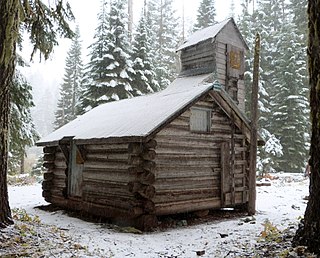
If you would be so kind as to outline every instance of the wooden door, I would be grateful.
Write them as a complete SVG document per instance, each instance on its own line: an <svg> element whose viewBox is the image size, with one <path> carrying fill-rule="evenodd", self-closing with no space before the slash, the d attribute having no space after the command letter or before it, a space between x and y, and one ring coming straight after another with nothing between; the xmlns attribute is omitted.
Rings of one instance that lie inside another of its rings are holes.
<svg viewBox="0 0 320 258"><path fill-rule="evenodd" d="M82 195L82 187L83 175L82 175L84 163L83 159L80 152L78 148L74 142L72 142L70 147L69 164L68 186L68 192L70 197L81 197Z"/></svg>
<svg viewBox="0 0 320 258"><path fill-rule="evenodd" d="M232 147L230 143L228 142L223 142L221 145L221 201L222 207L225 207L231 205L235 203L235 185L234 164L234 157Z"/></svg>

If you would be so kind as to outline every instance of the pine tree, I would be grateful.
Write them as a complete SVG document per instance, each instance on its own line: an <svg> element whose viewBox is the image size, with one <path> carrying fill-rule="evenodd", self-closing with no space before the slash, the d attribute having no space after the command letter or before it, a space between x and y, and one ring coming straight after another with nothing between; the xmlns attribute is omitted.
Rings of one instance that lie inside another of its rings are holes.
<svg viewBox="0 0 320 258"><path fill-rule="evenodd" d="M202 29L212 25L216 23L215 19L216 15L215 2L214 0L202 0L198 9L198 11L196 23L194 26L194 31Z"/></svg>
<svg viewBox="0 0 320 258"><path fill-rule="evenodd" d="M132 52L133 68L136 74L132 78L132 82L133 88L138 89L137 95L148 94L146 93L154 92L159 90L159 86L156 80L155 68L153 67L151 51L151 41L150 39L151 31L149 30L148 23L145 16L141 14L141 17L137 29L133 44L133 54Z"/></svg>
<svg viewBox="0 0 320 258"><path fill-rule="evenodd" d="M229 16L235 18L235 5L234 0L231 0L230 7L230 9Z"/></svg>
<svg viewBox="0 0 320 258"><path fill-rule="evenodd" d="M284 1L261 1L259 7L260 13L263 21L260 27L265 28L266 46L265 59L264 66L266 71L265 76L268 81L268 91L270 98L270 104L269 129L280 141L283 148L283 156L279 157L275 159L276 169L282 171L302 172L307 155L307 147L306 142L308 134L308 107L306 95L308 91L306 81L306 64L303 52L303 45L299 39L299 32L298 28L294 26L290 12L290 6Z"/></svg>
<svg viewBox="0 0 320 258"><path fill-rule="evenodd" d="M90 60L86 66L82 83L83 87L83 91L80 98L80 102L77 108L78 113L81 114L91 109L97 105L96 101L100 97L99 94L98 89L103 87L102 81L104 80L106 76L105 74L107 70L107 63L104 57L107 55L108 51L107 47L106 47L108 39L107 38L107 33L109 28L108 24L107 5L107 1L101 0L101 6L100 11L98 15L98 25L95 31L94 38L94 42L89 46L90 54L89 52Z"/></svg>
<svg viewBox="0 0 320 258"><path fill-rule="evenodd" d="M14 78L14 73L16 69L16 49L18 41L20 37L19 28L24 26L30 36L31 42L33 45L32 57L37 50L47 59L57 43L57 36L59 35L70 38L73 34L68 25L67 20L73 18L72 14L69 7L64 5L63 1L56 2L56 4L49 7L39 0L33 1L5 0L7 1L0 1L0 67L1 74L0 79L0 227L5 227L13 223L8 199L7 180L9 146L8 145L9 139L10 111L10 99Z"/></svg>
<svg viewBox="0 0 320 258"><path fill-rule="evenodd" d="M269 1L261 0L256 10L251 17L256 17L255 21L250 24L244 22L243 28L256 28L261 34L262 38L261 61L261 85L259 103L260 103L261 115L259 123L262 130L261 134L265 136L266 144L260 151L259 155L261 163L260 169L264 167L268 170L289 171L297 172L301 171L305 163L308 144L308 131L309 124L308 120L307 95L308 90L306 80L305 57L303 44L300 39L304 37L295 24L290 6L284 1ZM246 0L242 5L248 7Z"/></svg>
<svg viewBox="0 0 320 258"><path fill-rule="evenodd" d="M175 11L173 10L172 1L168 0L164 0L156 1L151 0L148 4L148 12L147 12L150 29L154 33L151 37L152 43L153 41L151 52L153 56L153 67L155 67L156 79L159 85L160 89L163 89L169 85L172 80L176 77L177 73L177 63L178 57L175 51L178 45L178 33L177 31L178 21L175 17Z"/></svg>
<svg viewBox="0 0 320 258"><path fill-rule="evenodd" d="M81 49L80 36L79 28L77 26L75 33L75 37L73 38L71 46L67 54L67 57L65 63L65 73L64 77L63 82L60 89L60 98L58 101L57 109L55 113L55 122L54 120L55 129L57 129L76 118L76 107L78 103L81 91L82 69Z"/></svg>
<svg viewBox="0 0 320 258"><path fill-rule="evenodd" d="M126 26L127 19L125 9L125 0L111 0L109 15L107 13L106 6L106 2L103 2L101 11L98 17L99 21L95 36L95 41L90 47L90 61L86 69L84 80L84 93L81 101L82 111L89 110L94 107L104 103L117 100L131 97L137 95L137 90L133 89L131 85L132 81L131 77L135 73L132 68L131 53Z"/></svg>
<svg viewBox="0 0 320 258"><path fill-rule="evenodd" d="M39 156L36 162L32 168L31 172L31 176L40 176L45 172L45 168L43 166L44 162L44 158L43 154Z"/></svg>
<svg viewBox="0 0 320 258"><path fill-rule="evenodd" d="M308 151L307 147L309 128L309 112L307 94L308 90L304 75L306 70L306 61L300 59L303 54L304 47L299 41L298 31L294 27L292 22L288 21L283 26L279 40L277 43L276 48L281 55L275 60L274 67L275 72L273 82L272 110L273 114L272 123L274 128L274 132L281 142L283 146L283 156L278 161L279 166L278 169L283 171L302 172L304 169Z"/></svg>
<svg viewBox="0 0 320 258"><path fill-rule="evenodd" d="M11 93L11 110L10 137L10 149L9 166L8 171L10 174L14 174L18 173L23 170L23 161L26 154L26 148L34 145L35 141L39 139L39 137L32 120L30 109L34 106L31 93L32 89L31 85L30 85L18 70L16 73Z"/></svg>
<svg viewBox="0 0 320 258"><path fill-rule="evenodd" d="M251 7L249 4L248 0L244 0L242 4L242 15L240 16L239 29L246 40L248 45L251 50L246 54L246 70L245 74L246 96L246 112L250 118L250 114L249 112L251 104L250 100L251 96L252 75L253 63L253 56L252 49L254 45L254 37L257 31L261 34L261 53L259 87L259 97L258 101L259 111L259 119L258 123L259 127L259 131L266 143L264 146L258 149L258 158L257 167L260 174L267 172L274 171L277 166L275 158L282 156L282 146L279 139L272 132L272 127L270 124L270 119L272 113L270 103L270 87L269 78L267 75L269 72L268 67L269 61L265 59L268 58L267 52L268 46L267 42L265 38L267 31L261 29L260 19L261 13L257 9L252 13L250 13Z"/></svg>

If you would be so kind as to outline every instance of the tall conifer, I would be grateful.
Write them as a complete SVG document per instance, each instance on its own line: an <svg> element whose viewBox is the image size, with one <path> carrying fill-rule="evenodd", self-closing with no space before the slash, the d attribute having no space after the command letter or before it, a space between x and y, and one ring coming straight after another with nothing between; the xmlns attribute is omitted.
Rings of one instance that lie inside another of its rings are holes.
<svg viewBox="0 0 320 258"><path fill-rule="evenodd" d="M216 17L215 1L213 0L202 0L198 9L197 20L196 18L196 23L194 26L194 31L205 28L212 25L216 23L215 17Z"/></svg>
<svg viewBox="0 0 320 258"><path fill-rule="evenodd" d="M78 105L79 99L81 92L81 83L83 70L81 55L81 51L80 34L78 26L77 28L70 49L67 54L65 65L65 72L62 84L60 90L60 99L58 100L57 109L55 113L55 119L54 123L55 129L59 128L69 122L76 118L77 111L76 110L76 106Z"/></svg>
<svg viewBox="0 0 320 258"><path fill-rule="evenodd" d="M139 95L145 94L159 90L159 85L156 79L156 75L152 60L151 45L151 32L148 26L148 16L141 15L141 16L134 39L133 46L132 61L133 59L133 68L135 72L132 78L132 84L135 89L137 89Z"/></svg>
<svg viewBox="0 0 320 258"><path fill-rule="evenodd" d="M132 68L131 53L130 45L128 40L127 21L127 15L125 11L125 0L111 0L109 12L107 12L107 8L106 2L102 2L102 7L98 17L99 22L94 39L95 41L90 47L90 61L87 66L84 81L84 93L82 99L82 112L90 109L101 104L108 102L131 97L137 95L137 90L132 88L132 77L135 72Z"/></svg>

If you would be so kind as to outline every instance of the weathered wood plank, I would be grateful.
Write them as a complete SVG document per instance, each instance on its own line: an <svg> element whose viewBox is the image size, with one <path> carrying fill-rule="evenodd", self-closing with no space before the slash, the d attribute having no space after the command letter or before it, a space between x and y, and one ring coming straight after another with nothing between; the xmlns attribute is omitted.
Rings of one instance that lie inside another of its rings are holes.
<svg viewBox="0 0 320 258"><path fill-rule="evenodd" d="M211 167L200 168L202 169L200 170L193 167L186 167L186 166L182 168L179 166L180 167L170 166L172 167L167 166L169 167L165 167L157 168L155 171L157 180L162 179L168 179L182 177L187 177L191 178L198 177L205 177L216 176L217 178L216 177L217 181L220 177L219 171L220 172L221 171L215 168Z"/></svg>
<svg viewBox="0 0 320 258"><path fill-rule="evenodd" d="M157 179L154 185L156 193L160 192L164 190L174 190L189 189L198 188L196 187L203 188L208 188L213 187L215 186L220 187L220 180L219 180L215 177L205 177L201 178L179 178L161 179Z"/></svg>
<svg viewBox="0 0 320 258"><path fill-rule="evenodd" d="M104 169L108 170L117 169L128 169L129 165L128 162L109 162L97 161L93 161L87 160L85 164L84 165L84 170L97 169Z"/></svg>
<svg viewBox="0 0 320 258"><path fill-rule="evenodd" d="M85 146L85 147L88 152L93 151L104 151L108 150L117 151L126 151L127 153L129 143L122 143L120 144L90 144Z"/></svg>
<svg viewBox="0 0 320 258"><path fill-rule="evenodd" d="M155 208L155 214L158 215L176 214L177 213L188 212L207 209L217 208L221 207L220 197L213 197L215 198L199 199L177 202L170 202L161 204L157 204Z"/></svg>
<svg viewBox="0 0 320 258"><path fill-rule="evenodd" d="M110 170L107 172L103 170L85 170L83 173L83 179L84 181L89 180L97 180L106 181L123 182L121 181L127 182L131 181L135 179L135 175L133 174L128 173L128 171L122 170L114 170L112 171Z"/></svg>
<svg viewBox="0 0 320 258"><path fill-rule="evenodd" d="M218 187L214 187L210 188L202 188L183 190L185 189L178 190L174 190L158 192L157 193L153 200L156 205L158 204L170 202L175 202L193 200L198 199L198 200L210 198L214 198L218 196L220 196L220 188Z"/></svg>
<svg viewBox="0 0 320 258"><path fill-rule="evenodd" d="M112 161L123 161L127 162L128 160L128 154L126 153L120 154L122 153L102 153L98 152L100 153L87 153L86 155L86 159L92 161L100 161L102 162L107 161L105 162Z"/></svg>

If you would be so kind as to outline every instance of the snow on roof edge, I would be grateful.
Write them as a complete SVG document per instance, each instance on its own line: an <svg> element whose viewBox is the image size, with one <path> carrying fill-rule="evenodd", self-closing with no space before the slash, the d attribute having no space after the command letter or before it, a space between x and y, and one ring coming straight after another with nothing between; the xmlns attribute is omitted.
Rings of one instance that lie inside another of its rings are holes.
<svg viewBox="0 0 320 258"><path fill-rule="evenodd" d="M232 18L228 18L224 20L211 26L204 28L195 32L189 36L187 40L180 46L176 49L176 52L199 43L215 37L216 37L219 32L224 28L226 24L232 20L234 19Z"/></svg>
<svg viewBox="0 0 320 258"><path fill-rule="evenodd" d="M176 113L205 92L212 87L212 74L206 74L190 77L178 78L164 90L153 94L107 103L99 106L67 124L47 136L40 139L36 144L38 146L58 145L59 141L66 135L73 135L75 141L86 141L95 139L99 139L107 141L110 139L118 139L126 137L131 139L135 137L142 138L146 137L152 133L166 121ZM115 106L122 109L120 113L120 118L118 118L118 113L109 110ZM137 119L143 119L142 124L136 123ZM125 112L130 109L132 112ZM154 116L152 113L156 111ZM161 101L164 101L163 105Z"/></svg>
<svg viewBox="0 0 320 258"><path fill-rule="evenodd" d="M180 46L176 49L176 52L180 51L188 47L192 46L209 39L215 38L226 25L230 22L232 22L235 27L235 28L238 33L241 40L245 46L245 47L248 51L249 48L238 27L236 23L232 17L230 17L220 22L206 28L197 31L189 36L187 40ZM207 31L208 29L208 32L213 31L212 35L209 34L205 35L202 39L196 40L198 39L193 39L189 40L191 36L191 38L197 38L196 36ZM213 26L217 26L217 25L221 26L221 28L217 28L217 30L214 30Z"/></svg>

